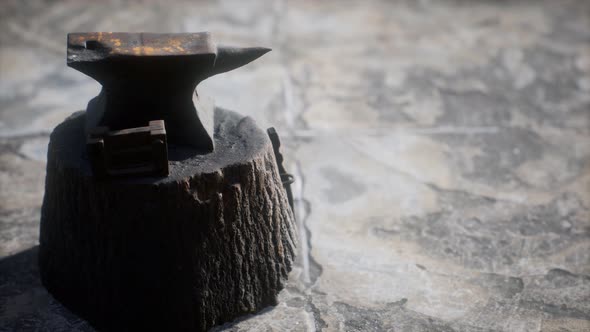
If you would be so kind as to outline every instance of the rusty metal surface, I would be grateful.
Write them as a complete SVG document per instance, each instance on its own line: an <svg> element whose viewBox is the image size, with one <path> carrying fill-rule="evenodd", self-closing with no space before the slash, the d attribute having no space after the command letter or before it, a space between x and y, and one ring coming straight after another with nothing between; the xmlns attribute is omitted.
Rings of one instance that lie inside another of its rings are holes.
<svg viewBox="0 0 590 332"><path fill-rule="evenodd" d="M194 33L136 33L114 32L90 32L86 33L72 33L68 34L68 62L92 61L109 57L126 56L172 56L195 55L215 55L217 50L216 46L213 42L210 33L206 32Z"/></svg>

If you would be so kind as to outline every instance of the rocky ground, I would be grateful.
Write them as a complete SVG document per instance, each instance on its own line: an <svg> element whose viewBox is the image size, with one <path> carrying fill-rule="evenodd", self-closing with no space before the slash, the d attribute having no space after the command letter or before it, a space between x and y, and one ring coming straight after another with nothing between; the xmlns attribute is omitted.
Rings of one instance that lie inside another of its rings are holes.
<svg viewBox="0 0 590 332"><path fill-rule="evenodd" d="M275 126L283 138L289 171L297 177L294 189L301 237L298 262L277 306L220 327L216 331L590 331L590 1L273 1L169 2L28 1L6 0L0 6L0 331L93 331L92 327L66 310L41 287L36 268L36 250L48 136L52 128L98 93L98 83L65 66L66 33L76 31L138 31L171 32L210 30L226 44L269 46L274 51L247 67L208 80L200 86L200 93L215 96L217 104L254 117L262 127Z"/></svg>

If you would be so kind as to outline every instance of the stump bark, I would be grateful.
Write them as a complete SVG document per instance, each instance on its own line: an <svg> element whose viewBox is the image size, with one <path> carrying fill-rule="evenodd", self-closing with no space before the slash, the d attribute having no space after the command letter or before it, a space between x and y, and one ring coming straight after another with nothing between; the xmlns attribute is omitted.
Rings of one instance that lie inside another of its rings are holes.
<svg viewBox="0 0 590 332"><path fill-rule="evenodd" d="M51 294L71 310L103 330L175 331L179 330L204 331L216 325L276 303L276 297L286 280L295 254L296 232L293 215L279 176L272 146L266 134L258 128L252 119L230 111L215 109L215 152L199 156L193 149L169 145L170 175L164 178L150 177L97 180L93 177L85 151L84 112L76 113L57 127L51 135L49 146L45 195L42 209L39 260L42 281Z"/></svg>

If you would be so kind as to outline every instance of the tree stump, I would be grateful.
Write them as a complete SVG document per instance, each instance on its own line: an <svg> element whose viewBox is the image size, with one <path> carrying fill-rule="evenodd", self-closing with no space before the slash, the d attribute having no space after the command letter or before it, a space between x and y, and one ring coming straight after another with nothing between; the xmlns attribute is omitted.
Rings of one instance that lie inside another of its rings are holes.
<svg viewBox="0 0 590 332"><path fill-rule="evenodd" d="M56 299L98 328L108 330L174 331L181 330L204 331L216 325L276 303L276 297L285 282L295 254L296 232L293 215L279 176L272 146L265 132L258 128L252 119L218 108L215 112L215 152L198 156L192 148L169 146L170 173L168 177L115 178L102 181L93 178L85 150L84 112L75 113L52 132L49 146L45 195L42 209L39 261L42 283Z"/></svg>

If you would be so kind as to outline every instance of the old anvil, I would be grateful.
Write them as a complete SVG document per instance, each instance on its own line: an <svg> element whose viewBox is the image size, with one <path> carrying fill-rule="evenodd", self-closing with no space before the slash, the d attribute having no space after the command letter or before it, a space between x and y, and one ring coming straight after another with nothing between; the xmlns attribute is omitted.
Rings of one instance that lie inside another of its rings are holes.
<svg viewBox="0 0 590 332"><path fill-rule="evenodd" d="M88 103L86 118L86 132L90 133L96 126L107 126L114 130L143 126L151 120L164 120L169 143L192 146L204 154L213 151L213 103L198 96L195 91L197 85L208 77L235 69L256 59L271 49L257 47L249 48L217 47L208 32L196 33L178 33L172 34L138 33L95 32L91 33L69 33L68 38L67 64L71 67L92 77L102 85L101 93Z"/></svg>

